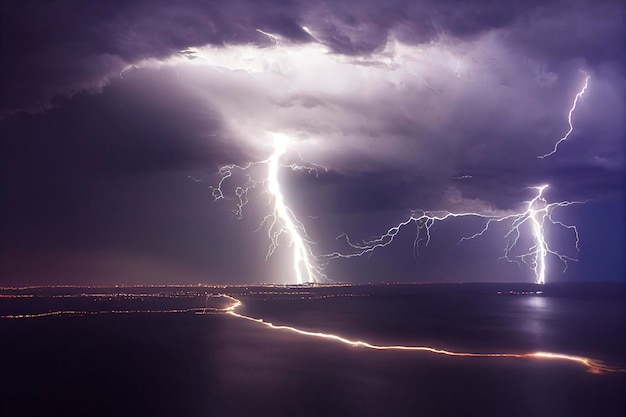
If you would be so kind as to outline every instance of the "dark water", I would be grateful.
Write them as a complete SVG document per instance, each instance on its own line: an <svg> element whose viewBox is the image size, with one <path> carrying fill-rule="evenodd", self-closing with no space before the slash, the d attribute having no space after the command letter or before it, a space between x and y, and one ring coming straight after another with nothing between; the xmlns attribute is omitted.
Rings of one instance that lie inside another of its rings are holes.
<svg viewBox="0 0 626 417"><path fill-rule="evenodd" d="M457 358L417 352L372 351L281 331L223 314L187 314L109 314L0 320L0 416L554 416L625 416L626 373L593 374L578 364L541 360L493 358ZM123 290L131 296L102 296L121 292L117 289L72 289L2 290L1 295L34 294L33 298L0 298L0 315L66 310L88 311L189 309L225 306L225 299L206 298L205 293L227 292L244 301L238 312L313 331L322 331L381 344L426 345L458 351L487 352L550 351L591 357L625 368L625 327L624 285L610 284L546 286L539 289L529 285L465 284L461 285L406 285L276 289L269 287L216 289L138 288ZM96 293L100 296L50 298L50 295ZM542 294L518 294L540 290Z"/></svg>

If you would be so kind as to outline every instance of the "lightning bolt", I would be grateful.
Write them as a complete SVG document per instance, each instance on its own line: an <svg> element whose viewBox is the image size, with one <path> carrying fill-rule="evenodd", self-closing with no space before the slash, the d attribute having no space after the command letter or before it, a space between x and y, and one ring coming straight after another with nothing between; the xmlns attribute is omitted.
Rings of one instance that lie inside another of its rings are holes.
<svg viewBox="0 0 626 417"><path fill-rule="evenodd" d="M458 217L477 217L486 219L485 226L477 233L460 239L459 243L484 235L494 223L510 222L511 226L505 236L507 241L502 259L519 264L522 262L529 265L534 274L535 282L539 284L544 284L546 279L546 259L548 255L552 255L559 259L564 265L563 273L567 268L569 261L576 261L577 259L560 253L551 248L546 238L545 227L546 223L568 229L574 234L576 251L579 252L579 236L577 228L554 219L552 215L554 209L580 203L582 201L565 201L553 203L548 203L543 194L548 184L529 188L537 191L535 197L524 203L524 210L505 214L485 214L474 212L423 211L419 210L412 211L407 219L390 228L383 234L363 241L359 243L352 242L347 234L340 235L337 239L344 239L351 249L350 253L335 252L320 256L321 259L351 258L371 254L377 249L390 245L403 227L415 223L417 230L414 242L414 254L417 254L421 242L425 240L425 247L429 244L431 237L431 230L436 222ZM520 237L524 234L523 225L529 225L529 231L533 238L533 243L520 255L512 254L520 245Z"/></svg>
<svg viewBox="0 0 626 417"><path fill-rule="evenodd" d="M568 122L569 128L565 135L556 142L552 151L544 155L538 156L539 159L543 159L556 153L559 145L564 141L568 139L574 129L572 120L573 114L577 106L578 101L583 95L588 87L588 84L591 76L583 71L586 77L582 88L576 95L573 102L572 106L569 111L568 116Z"/></svg>
<svg viewBox="0 0 626 417"><path fill-rule="evenodd" d="M279 41L280 38L277 36L268 32L266 32L260 29L256 29L256 31L266 36L273 42L277 45L278 45Z"/></svg>
<svg viewBox="0 0 626 417"><path fill-rule="evenodd" d="M313 39L318 43L321 44L323 44L322 40L314 34L312 30L306 26L303 26L301 27L304 32L305 32Z"/></svg>
<svg viewBox="0 0 626 417"><path fill-rule="evenodd" d="M264 192L270 195L271 213L264 217L258 230L266 226L270 243L266 259L270 257L279 245L279 241L283 235L288 238L288 245L293 251L293 265L297 284L316 283L328 279L323 272L323 264L318 263L312 252L311 246L313 242L309 237L304 226L297 218L292 210L287 206L282 192L278 175L280 168L286 167L292 170L302 170L317 174L319 167L314 165L282 164L281 160L287 150L288 140L285 135L273 133L273 152L267 159L242 165L227 165L220 167L218 172L221 177L217 185L209 187L215 200L226 199L223 189L226 182L237 171L243 172L247 179L244 185L237 186L233 191L236 198L236 207L234 211L234 217L242 219L244 206L248 203L248 192L261 186ZM266 174L260 179L257 174L257 167L265 167Z"/></svg>

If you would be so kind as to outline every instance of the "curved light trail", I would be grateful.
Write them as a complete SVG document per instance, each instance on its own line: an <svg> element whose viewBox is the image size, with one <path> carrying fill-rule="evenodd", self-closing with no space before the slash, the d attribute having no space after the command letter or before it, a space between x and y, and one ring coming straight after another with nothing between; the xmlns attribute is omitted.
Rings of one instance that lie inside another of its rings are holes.
<svg viewBox="0 0 626 417"><path fill-rule="evenodd" d="M567 361L579 364L585 366L591 373L616 372L626 372L626 369L607 365L600 361L584 357L550 352L512 353L483 353L461 352L452 351L425 346L387 345L380 345L358 340L353 340L331 333L315 332L303 330L295 327L283 325L277 325L260 318L256 318L238 313L235 310L242 305L241 301L229 295L222 294L222 296L232 300L233 304L223 309L226 313L237 318L253 322L274 330L284 331L294 333L305 336L328 340L359 348L364 348L373 350L408 351L426 352L435 354L458 357L495 358L540 359Z"/></svg>
<svg viewBox="0 0 626 417"><path fill-rule="evenodd" d="M210 307L183 309L159 310L116 310L82 311L77 310L51 311L43 313L11 315L0 316L0 319L34 319L55 316L84 316L114 314L162 314L183 313L206 314L227 314L238 319L244 320L264 326L269 329L293 333L303 336L332 341L353 347L381 351L405 351L422 352L455 357L490 358L531 359L563 361L575 363L583 366L593 373L624 373L626 369L615 366L608 365L601 361L585 357L560 353L548 352L512 353L482 353L453 351L426 346L396 345L380 345L361 340L352 340L337 334L330 333L309 331L291 326L275 324L261 318L257 318L238 313L236 309L243 305L241 300L226 294L214 294L207 297L220 297L230 300L231 304L225 307Z"/></svg>

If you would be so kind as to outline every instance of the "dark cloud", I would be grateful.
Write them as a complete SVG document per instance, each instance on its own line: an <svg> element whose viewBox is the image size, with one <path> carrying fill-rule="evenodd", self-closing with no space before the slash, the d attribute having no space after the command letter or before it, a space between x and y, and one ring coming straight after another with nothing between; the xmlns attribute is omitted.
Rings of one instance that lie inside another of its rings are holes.
<svg viewBox="0 0 626 417"><path fill-rule="evenodd" d="M33 274L39 281L63 282L63 273L92 275L99 282L115 282L98 270L110 260L110 274L132 280L141 269L145 283L180 273L180 282L204 279L223 282L277 281L289 254L281 253L265 263L266 233L254 233L266 213L267 197L253 192L242 222L229 221L233 199L210 204L217 165L267 159L273 135L275 131L292 139L286 162L324 165L317 175L305 171L281 172L287 200L318 242L315 253L333 251L334 238L345 230L360 239L380 233L415 209L504 211L518 208L534 194L528 187L549 183L548 200L590 200L596 206L576 212L589 231L595 209L614 214L624 191L624 63L622 54L624 5L620 2L380 1L317 2L291 1L173 2L136 0L115 2L82 1L2 3L0 127L3 220L0 241L5 267L1 280L18 282ZM484 255L497 260L503 243L495 239L453 250L463 224L439 227L441 239L428 253L428 261L417 266L405 252L385 252L374 268L363 261L329 266L331 273L357 280L382 276L385 269L409 280L424 272L443 280L454 275L454 265L436 271L450 253L467 264ZM553 157L540 159L568 129L567 112L587 73L591 84L574 114L575 131ZM467 274L481 280L493 264L480 264ZM405 231L397 245L411 251L413 235ZM623 238L615 228L607 241L623 249ZM523 272L511 272L508 265L497 273L523 277Z"/></svg>
<svg viewBox="0 0 626 417"><path fill-rule="evenodd" d="M618 58L623 37L623 8L619 2L560 2L476 1L414 2L398 0L386 2L315 2L268 0L255 2L242 0L229 2L185 1L173 3L165 1L98 2L86 1L2 3L2 60L1 77L3 85L2 110L8 111L45 105L50 96L101 87L104 77L117 75L125 66L146 58L163 58L188 48L205 45L246 44L269 45L271 40L256 30L262 30L296 42L320 40L340 54L361 55L380 50L391 36L409 44L426 44L444 37L467 40L496 29L502 31L526 54L554 63L564 59L582 59L592 64ZM302 29L304 25L314 32L314 39Z"/></svg>
<svg viewBox="0 0 626 417"><path fill-rule="evenodd" d="M624 61L616 49L616 45L624 42L624 5L616 1L601 1L591 4L584 2L552 2L527 11L509 31L509 40L527 54L540 57L554 67L567 64L572 60L583 60L585 64L597 67L603 63L618 64L623 67Z"/></svg>

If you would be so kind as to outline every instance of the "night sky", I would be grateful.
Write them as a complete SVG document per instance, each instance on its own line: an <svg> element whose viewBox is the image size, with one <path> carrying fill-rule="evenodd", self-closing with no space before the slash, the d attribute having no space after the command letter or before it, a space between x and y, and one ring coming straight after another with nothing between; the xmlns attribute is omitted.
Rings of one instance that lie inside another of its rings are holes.
<svg viewBox="0 0 626 417"><path fill-rule="evenodd" d="M355 242L381 233L406 218L411 209L505 213L517 210L535 194L529 187L550 183L544 194L548 201L587 201L554 210L554 219L579 227L580 253L564 274L560 263L549 258L547 282L625 280L624 157L626 82L623 1L315 1L243 0L223 2L199 1L35 1L3 1L0 13L0 208L0 285L293 282L290 249L281 247L266 261L269 242L265 228L256 231L270 208L267 195L252 191L242 219L233 218L234 200L214 200L211 187L219 181L218 168L225 164L244 164L269 158L274 131L290 138L285 164L308 162L321 167L317 174L283 168L280 178L287 203L308 230L316 256L346 248L334 238L346 231ZM483 236L457 245L460 238L478 232L485 223L479 219L455 219L433 225L431 242L413 256L414 225L401 230L393 244L363 258L330 261L325 271L330 279L343 282L396 281L452 282L465 281L534 282L531 269L502 261L506 229L495 227ZM551 228L546 230L554 247L570 256L577 256L571 229ZM589 85L573 114L573 132L554 155L541 159L568 130L568 112L588 73ZM223 185L231 197L240 180L233 178Z"/></svg>

